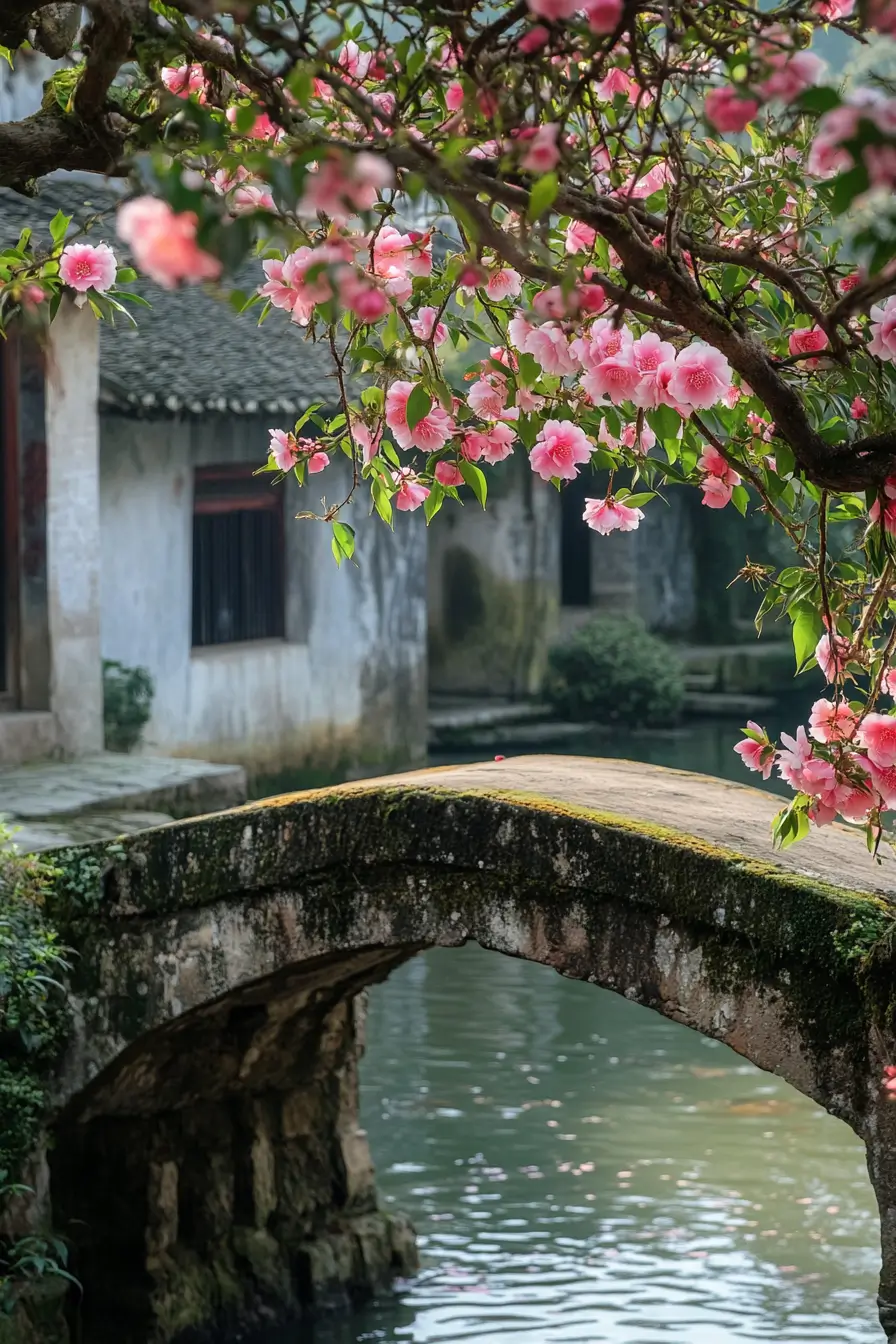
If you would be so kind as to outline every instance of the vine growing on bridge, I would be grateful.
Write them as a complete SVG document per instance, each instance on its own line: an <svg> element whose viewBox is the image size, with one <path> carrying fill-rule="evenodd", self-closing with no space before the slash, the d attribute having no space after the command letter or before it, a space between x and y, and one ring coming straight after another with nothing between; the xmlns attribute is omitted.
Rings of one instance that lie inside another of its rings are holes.
<svg viewBox="0 0 896 1344"><path fill-rule="evenodd" d="M354 515L364 508L394 527L398 513L487 504L490 473L513 454L525 454L534 473L559 489L583 471L594 475L582 522L600 535L636 529L674 488L695 487L709 509L761 512L790 539L792 564L744 564L740 577L757 589L757 625L782 618L791 625L798 671L817 662L831 687L807 725L775 742L752 723L739 749L746 765L767 777L775 768L795 793L774 827L782 845L839 815L864 827L872 849L896 800L896 430L896 105L891 57L896 15L894 0L793 0L764 6L715 0L531 0L367 5L364 0L88 0L84 27L79 7L15 0L0 17L0 38L12 63L28 40L71 61L50 80L40 112L0 128L0 182L24 190L59 167L127 177L130 197L90 238L70 236L64 214L53 221L49 246L27 231L0 259L1 319L51 320L65 292L103 319L122 318L140 298L112 231L139 271L160 285L217 284L253 255L257 286L230 299L262 320L328 346L334 367L336 414L312 408L294 424L272 427L267 471L295 475L310 501L302 515L329 527L337 563L355 559ZM837 81L827 73L815 39L834 31L857 52L858 77ZM332 462L343 454L351 466L348 488Z"/></svg>
<svg viewBox="0 0 896 1344"><path fill-rule="evenodd" d="M27 1200L33 1192L20 1182L24 1167L36 1148L44 1121L47 1099L45 1080L68 1035L68 1010L63 980L69 968L67 953L46 913L46 901L59 870L38 856L20 854L11 832L0 825L0 1214L5 1214L12 1200ZM31 1234L0 1239L0 1312L12 1311L23 1282L47 1275L66 1275L66 1247L54 1237Z"/></svg>

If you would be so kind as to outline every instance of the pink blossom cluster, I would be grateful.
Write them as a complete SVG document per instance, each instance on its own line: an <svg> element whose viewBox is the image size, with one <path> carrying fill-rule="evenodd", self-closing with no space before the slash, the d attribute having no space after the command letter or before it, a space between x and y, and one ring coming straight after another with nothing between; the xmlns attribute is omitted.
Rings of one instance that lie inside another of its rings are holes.
<svg viewBox="0 0 896 1344"><path fill-rule="evenodd" d="M747 726L745 738L734 747L746 766L768 779L774 766L791 788L809 798L808 816L817 825L829 824L839 815L848 821L865 822L872 813L896 806L896 715L869 713L860 719L847 702L820 699L812 706L808 731L801 725L794 735L781 734L782 749L776 749L761 726L751 721Z"/></svg>
<svg viewBox="0 0 896 1344"><path fill-rule="evenodd" d="M194 212L175 212L167 202L146 195L126 202L118 209L117 230L120 238L129 245L139 269L164 288L173 288L182 283L194 283L219 277L222 268L220 260L204 250L197 243L198 220Z"/></svg>
<svg viewBox="0 0 896 1344"><path fill-rule="evenodd" d="M290 313L291 320L302 327L308 325L318 304L337 300L340 306L353 312L363 322L372 323L383 317L391 305L384 285L377 285L368 273L355 265L355 251L346 239L338 239L319 244L314 247L302 246L283 258L268 258L261 263L267 280L257 291L274 306Z"/></svg>
<svg viewBox="0 0 896 1344"><path fill-rule="evenodd" d="M760 46L758 56L767 71L764 78L751 84L725 85L711 89L704 99L704 115L709 124L722 133L736 133L744 131L749 123L754 120L763 104L776 100L788 104L817 82L824 65L821 59L809 51L794 49L785 30L776 27L768 32Z"/></svg>
<svg viewBox="0 0 896 1344"><path fill-rule="evenodd" d="M890 141L896 141L896 98L887 98L877 89L861 88L851 93L843 104L824 114L820 119L807 162L808 173L823 178L851 169L855 164L854 155L847 145L859 136L862 122L868 122ZM896 188L896 143L866 144L862 150L862 159L872 186L889 190Z"/></svg>
<svg viewBox="0 0 896 1344"><path fill-rule="evenodd" d="M709 445L704 450L698 461L698 467L706 473L700 484L703 495L703 504L709 508L718 509L725 507L730 501L735 488L741 484L741 477L714 446Z"/></svg>
<svg viewBox="0 0 896 1344"><path fill-rule="evenodd" d="M329 463L329 456L317 441L302 437L296 437L293 433L277 429L269 430L270 441L269 452L277 467L284 472L288 472L299 462L303 462L308 473L315 474L325 469Z"/></svg>
<svg viewBox="0 0 896 1344"><path fill-rule="evenodd" d="M591 31L599 35L612 33L620 22L623 10L622 0L526 0L531 13L548 20L561 21L573 19L578 13L583 13Z"/></svg>

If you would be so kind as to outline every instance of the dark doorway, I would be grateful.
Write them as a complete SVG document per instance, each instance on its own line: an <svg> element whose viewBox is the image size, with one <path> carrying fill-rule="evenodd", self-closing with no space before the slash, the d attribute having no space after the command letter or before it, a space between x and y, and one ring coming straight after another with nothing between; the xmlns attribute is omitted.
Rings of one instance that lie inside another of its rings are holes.
<svg viewBox="0 0 896 1344"><path fill-rule="evenodd" d="M563 606L578 607L590 607L592 598L591 577L591 532L583 519L586 495L594 493L595 479L590 473L582 472L572 481L565 483L561 491L561 602Z"/></svg>

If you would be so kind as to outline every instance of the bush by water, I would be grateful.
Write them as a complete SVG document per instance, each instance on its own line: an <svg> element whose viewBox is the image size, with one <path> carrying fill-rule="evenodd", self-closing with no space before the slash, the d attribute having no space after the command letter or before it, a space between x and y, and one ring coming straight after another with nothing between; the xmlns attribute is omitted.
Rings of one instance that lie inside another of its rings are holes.
<svg viewBox="0 0 896 1344"><path fill-rule="evenodd" d="M555 712L564 719L624 724L630 727L656 727L672 724L679 718L684 698L684 678L680 662L667 644L649 632L643 622L633 616L597 616L550 650L545 695Z"/></svg>

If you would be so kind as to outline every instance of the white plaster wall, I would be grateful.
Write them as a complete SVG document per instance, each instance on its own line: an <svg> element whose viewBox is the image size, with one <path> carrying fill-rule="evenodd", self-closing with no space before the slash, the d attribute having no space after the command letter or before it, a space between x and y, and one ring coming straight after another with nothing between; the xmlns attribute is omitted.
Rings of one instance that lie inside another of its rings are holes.
<svg viewBox="0 0 896 1344"><path fill-rule="evenodd" d="M97 410L99 353L99 326L88 308L79 310L66 300L52 325L47 355L46 405L47 489L47 588L50 659L50 707L56 722L58 746L68 755L83 755L103 749L102 684L100 652L99 429Z"/></svg>
<svg viewBox="0 0 896 1344"><path fill-rule="evenodd" d="M211 417L204 421L139 421L111 416L103 418L101 455L102 641L104 657L147 667L156 679L156 695L144 742L146 750L241 762L260 772L331 763L341 758L369 762L420 759L425 749L425 537L421 520L398 517L395 535L365 516L362 500L350 518L357 531L360 568L336 567L330 552L330 530L322 524L293 519L300 507L320 509L320 495L341 499L347 488L347 472L336 462L302 494L293 480L284 490L287 585L287 639L191 650L192 483L194 466L265 461L267 423L250 417Z"/></svg>

